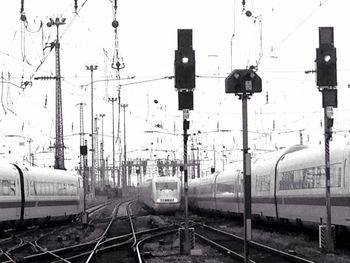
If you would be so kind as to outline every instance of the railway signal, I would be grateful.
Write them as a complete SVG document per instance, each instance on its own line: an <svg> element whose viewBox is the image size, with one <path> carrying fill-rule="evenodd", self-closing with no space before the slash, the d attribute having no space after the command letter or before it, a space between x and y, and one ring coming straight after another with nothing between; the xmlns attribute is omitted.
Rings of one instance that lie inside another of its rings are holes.
<svg viewBox="0 0 350 263"><path fill-rule="evenodd" d="M326 243L324 248L326 252L334 252L334 238L331 227L331 204L330 189L331 185L330 176L330 159L329 142L332 138L333 116L333 108L337 106L337 79L336 56L336 49L334 46L334 38L333 27L319 27L319 48L316 48L316 83L321 93L322 91L322 105L324 109L324 125L325 147L325 154L326 196L326 208L327 214L326 219Z"/></svg>
<svg viewBox="0 0 350 263"><path fill-rule="evenodd" d="M185 239L183 243L180 242L180 251L185 254L190 254L191 247L189 234L188 211L188 180L187 157L187 144L188 136L187 131L189 128L189 110L193 110L193 91L195 88L195 52L192 46L192 29L178 29L178 48L175 52L174 70L175 72L175 88L178 92L178 109L183 111L183 130L184 152L184 159L183 172L184 178L184 199L185 221Z"/></svg>
<svg viewBox="0 0 350 263"><path fill-rule="evenodd" d="M333 27L319 27L319 48L316 48L316 66L317 86L322 87L332 87L337 86L337 74L336 59L337 61L336 54L336 49L334 46L334 40Z"/></svg>
<svg viewBox="0 0 350 263"><path fill-rule="evenodd" d="M248 143L248 131L247 108L247 101L253 93L258 93L262 91L262 83L261 79L256 72L251 69L237 69L232 71L229 75L225 80L225 93L233 93L239 97L239 99L242 99L242 112L243 140L243 164L244 186L244 257L245 263L250 262L249 257L249 243L251 240L251 156L249 152Z"/></svg>

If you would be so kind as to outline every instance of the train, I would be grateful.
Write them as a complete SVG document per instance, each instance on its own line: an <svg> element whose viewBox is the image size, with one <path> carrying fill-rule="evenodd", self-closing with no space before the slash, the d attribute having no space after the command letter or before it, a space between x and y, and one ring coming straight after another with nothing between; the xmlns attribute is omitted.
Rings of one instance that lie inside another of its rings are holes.
<svg viewBox="0 0 350 263"><path fill-rule="evenodd" d="M147 179L140 185L139 190L139 199L146 209L158 214L174 214L179 209L181 201L181 182L178 177L166 176L161 176Z"/></svg>
<svg viewBox="0 0 350 263"><path fill-rule="evenodd" d="M296 145L286 149L262 155L252 159L251 164L252 219L276 222L288 223L301 226L313 226L325 224L327 216L326 205L325 174L325 150L323 146L308 147L301 145ZM244 203L242 163L238 163L230 169L216 173L210 176L191 180L189 186L189 208L202 210L210 212L229 214L241 216L244 212ZM350 143L336 144L331 143L330 152L331 219L336 228L349 230L350 224Z"/></svg>
<svg viewBox="0 0 350 263"><path fill-rule="evenodd" d="M20 166L16 164L8 163L2 161L0 164L0 231L9 228L24 226L43 224L47 222L67 220L72 220L83 211L82 196L83 192L82 183L80 176L73 172L64 170L59 170L48 168L41 168L30 166Z"/></svg>

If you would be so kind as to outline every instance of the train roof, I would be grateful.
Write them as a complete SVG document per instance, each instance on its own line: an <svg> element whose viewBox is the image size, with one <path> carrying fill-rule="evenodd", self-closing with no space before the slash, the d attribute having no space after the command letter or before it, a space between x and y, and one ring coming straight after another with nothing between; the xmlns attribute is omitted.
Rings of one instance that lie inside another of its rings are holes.
<svg viewBox="0 0 350 263"><path fill-rule="evenodd" d="M306 148L302 150L288 154L281 159L279 166L280 168L291 169L295 169L296 164L298 164L299 168L305 167L309 167L324 166L324 158L325 152L324 145L319 145L314 147ZM331 163L341 162L343 157L346 145L342 144L336 144L330 146L330 159Z"/></svg>
<svg viewBox="0 0 350 263"><path fill-rule="evenodd" d="M53 182L63 182L70 183L75 182L78 180L79 176L75 171L54 169L43 167L23 166L19 168L21 169L23 173L25 178L30 178L36 180L34 181Z"/></svg>
<svg viewBox="0 0 350 263"><path fill-rule="evenodd" d="M0 161L0 178L13 178L17 176L18 175L18 171L15 166L5 161Z"/></svg>
<svg viewBox="0 0 350 263"><path fill-rule="evenodd" d="M225 170L219 173L218 174L216 180L217 182L221 182L234 179L235 178L242 173L243 169L242 166L238 166L233 169Z"/></svg>

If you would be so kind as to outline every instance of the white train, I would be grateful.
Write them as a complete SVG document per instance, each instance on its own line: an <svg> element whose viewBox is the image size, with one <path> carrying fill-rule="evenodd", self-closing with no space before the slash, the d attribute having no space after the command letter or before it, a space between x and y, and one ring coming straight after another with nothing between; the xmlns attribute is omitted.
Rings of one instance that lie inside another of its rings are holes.
<svg viewBox="0 0 350 263"><path fill-rule="evenodd" d="M324 147L308 148L304 146L295 146L283 151L271 153L252 160L252 175L251 179L252 191L252 216L265 219L302 224L317 224L326 223L325 174L325 168ZM230 170L217 173L212 176L191 180L189 188L189 207L203 209L209 211L219 211L225 213L242 214L244 210L243 195L243 185L242 164L237 164L236 168ZM350 143L345 145L332 146L330 151L331 203L332 224L339 226L350 227Z"/></svg>
<svg viewBox="0 0 350 263"><path fill-rule="evenodd" d="M53 220L72 219L78 214L82 212L81 196L82 192L80 178L79 176L71 172L62 170L56 170L48 168L22 167L14 164L0 163L0 230L17 225L22 225L37 224Z"/></svg>
<svg viewBox="0 0 350 263"><path fill-rule="evenodd" d="M181 200L181 183L180 179L176 177L166 176L158 177L146 180L140 187L139 196L139 200L147 207L151 210L157 213L175 213L179 209Z"/></svg>

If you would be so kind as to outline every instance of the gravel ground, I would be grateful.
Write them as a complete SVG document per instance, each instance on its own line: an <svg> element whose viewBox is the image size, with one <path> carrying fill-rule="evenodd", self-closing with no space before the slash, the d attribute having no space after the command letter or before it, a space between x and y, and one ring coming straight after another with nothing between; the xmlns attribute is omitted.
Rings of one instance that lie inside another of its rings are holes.
<svg viewBox="0 0 350 263"><path fill-rule="evenodd" d="M162 242L156 241L152 243L148 243L143 247L142 251L147 253L148 257L144 261L148 263L177 262L184 262L207 263L229 263L235 262L232 258L225 256L214 249L210 247L197 242L191 252L192 255L183 255L180 253L179 238L175 235L170 236L162 238Z"/></svg>
<svg viewBox="0 0 350 263"><path fill-rule="evenodd" d="M309 236L302 234L293 233L285 234L257 229L256 230L253 225L252 235L252 239L257 242L282 250L286 252L290 251L294 251L298 255L308 258L310 260L321 263L350 263L350 250L337 249L335 254L326 254L321 251L318 247L318 241L312 240ZM237 225L237 222L229 221L229 219L224 220L217 220L221 221L216 224L211 224L225 231L233 233L239 236L243 236L243 227ZM350 240L349 242L349 249L350 249Z"/></svg>

